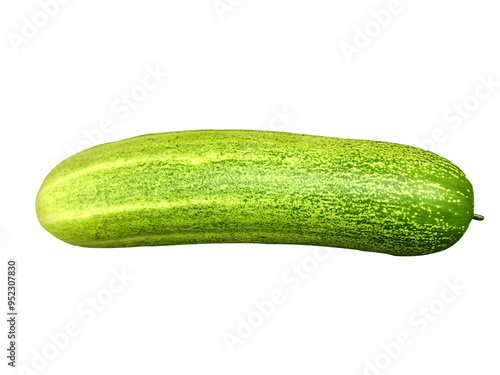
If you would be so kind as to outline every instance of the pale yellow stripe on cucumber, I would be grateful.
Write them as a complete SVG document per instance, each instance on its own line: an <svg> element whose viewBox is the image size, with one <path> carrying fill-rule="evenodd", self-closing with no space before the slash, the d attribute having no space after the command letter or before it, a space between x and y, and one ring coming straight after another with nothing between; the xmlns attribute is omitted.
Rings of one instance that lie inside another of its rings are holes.
<svg viewBox="0 0 500 375"><path fill-rule="evenodd" d="M91 218L97 216L102 216L124 212L129 212L145 210L157 210L187 206L199 206L218 205L227 207L231 205L243 205L248 204L241 199L233 197L227 197L224 199L219 198L215 199L197 199L183 200L169 201L150 203L140 203L125 205L113 206L97 208L91 211L81 212L76 212L73 210L64 212L60 212L56 214L49 214L43 218L43 224L51 224L63 221L70 221Z"/></svg>
<svg viewBox="0 0 500 375"><path fill-rule="evenodd" d="M48 181L44 183L40 190L41 192L52 187L54 185L58 185L75 178L95 172L120 167L132 167L139 164L151 162L151 163L158 162L184 163L187 165L195 165L206 164L212 162L228 160L245 161L256 161L260 160L265 161L269 161L273 157L268 155L253 155L247 154L230 154L222 156L218 155L198 157L187 157L171 156L163 158L156 157L136 158L126 161L122 160L118 160L114 162L102 163L86 167L77 171L70 172L61 176L59 175L52 176ZM293 163L293 158L288 158L288 161ZM251 157L242 157L242 155L247 156L253 156ZM300 158L296 160L303 162Z"/></svg>

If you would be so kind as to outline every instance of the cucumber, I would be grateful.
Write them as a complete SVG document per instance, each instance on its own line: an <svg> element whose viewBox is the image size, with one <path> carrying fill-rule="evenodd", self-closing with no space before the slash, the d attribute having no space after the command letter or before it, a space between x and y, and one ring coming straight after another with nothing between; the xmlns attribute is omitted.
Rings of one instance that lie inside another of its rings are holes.
<svg viewBox="0 0 500 375"><path fill-rule="evenodd" d="M68 158L55 167L44 180L36 199L37 216L42 226L55 237L70 244L86 247L121 247L211 243L242 243L299 244L347 248L405 256L429 254L449 248L463 236L473 218L482 219L479 215L474 216L474 198L472 185L462 171L449 161L431 152L410 146L378 141L346 139L270 131L238 130L195 130L144 135L90 148Z"/></svg>

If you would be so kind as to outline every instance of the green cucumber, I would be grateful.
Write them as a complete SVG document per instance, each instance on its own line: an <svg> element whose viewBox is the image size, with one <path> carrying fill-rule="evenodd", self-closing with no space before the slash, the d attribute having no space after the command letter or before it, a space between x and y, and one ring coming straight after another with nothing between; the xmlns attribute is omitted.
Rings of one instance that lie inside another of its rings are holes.
<svg viewBox="0 0 500 375"><path fill-rule="evenodd" d="M269 131L235 130L196 130L145 135L97 146L73 155L56 166L45 179L37 196L36 207L38 218L43 227L56 237L70 244L86 247L120 247L210 243L270 243L314 245L347 248L408 256L428 254L449 248L463 236L473 218L482 219L474 213L474 198L472 185L461 170L449 161L431 152L405 145L376 141L345 139Z"/></svg>

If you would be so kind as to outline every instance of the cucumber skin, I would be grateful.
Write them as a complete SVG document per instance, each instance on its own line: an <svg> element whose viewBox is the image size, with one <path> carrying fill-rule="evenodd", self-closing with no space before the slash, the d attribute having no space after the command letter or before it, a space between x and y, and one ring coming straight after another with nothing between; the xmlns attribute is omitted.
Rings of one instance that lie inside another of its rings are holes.
<svg viewBox="0 0 500 375"><path fill-rule="evenodd" d="M456 243L466 231L474 215L473 188L463 172L449 161L431 152L410 146L385 142L347 139L269 131L241 130L195 130L144 135L90 148L68 158L55 167L44 180L36 199L37 216L43 227L56 237L70 244L86 247L119 247L211 243L270 243L312 245L347 248L405 256L424 255L444 250Z"/></svg>

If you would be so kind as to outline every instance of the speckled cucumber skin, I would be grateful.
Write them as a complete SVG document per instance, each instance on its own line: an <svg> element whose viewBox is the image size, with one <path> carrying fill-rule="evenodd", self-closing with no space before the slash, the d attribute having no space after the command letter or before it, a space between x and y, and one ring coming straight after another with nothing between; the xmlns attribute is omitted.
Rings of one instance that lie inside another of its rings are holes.
<svg viewBox="0 0 500 375"><path fill-rule="evenodd" d="M36 199L37 216L42 226L56 237L70 244L87 247L120 247L212 243L272 243L313 245L356 249L405 256L429 254L449 248L462 237L472 220L474 207L473 188L463 172L449 161L431 152L405 145L374 141L346 139L269 131L241 130L196 130L145 135L97 146L70 157L54 168L45 179Z"/></svg>

